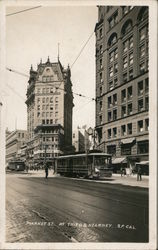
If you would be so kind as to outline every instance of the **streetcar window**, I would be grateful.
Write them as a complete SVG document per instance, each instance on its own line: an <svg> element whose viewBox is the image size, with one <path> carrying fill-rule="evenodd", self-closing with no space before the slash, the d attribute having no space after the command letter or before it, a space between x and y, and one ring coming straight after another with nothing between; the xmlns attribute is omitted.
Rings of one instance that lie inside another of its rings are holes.
<svg viewBox="0 0 158 250"><path fill-rule="evenodd" d="M97 166L99 168L108 167L108 166L110 162L111 158L107 157L102 157L100 158L95 158L94 162L95 166Z"/></svg>

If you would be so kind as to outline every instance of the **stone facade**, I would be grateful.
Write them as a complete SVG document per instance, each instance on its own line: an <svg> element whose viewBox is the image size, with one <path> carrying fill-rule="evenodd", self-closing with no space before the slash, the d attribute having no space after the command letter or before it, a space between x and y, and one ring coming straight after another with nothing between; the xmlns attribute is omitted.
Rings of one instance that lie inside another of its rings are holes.
<svg viewBox="0 0 158 250"><path fill-rule="evenodd" d="M60 62L55 63L51 63L48 58L47 62L45 63L40 62L35 72L31 66L29 84L27 90L27 114L28 144L28 155L27 159L29 166L42 163L43 161L52 162L53 158L72 149L72 119L73 99L72 90L71 75L70 68L64 69Z"/></svg>
<svg viewBox="0 0 158 250"><path fill-rule="evenodd" d="M124 6L120 7L116 6L98 6L98 22L95 27L96 39L96 129L98 133L98 139L99 141L98 148L105 152L110 153L115 157L122 157L126 156L129 159L134 159L135 161L148 160L149 149L148 148L149 140L148 136L149 132L149 89L148 66L149 55L148 42L148 7L130 6Z"/></svg>

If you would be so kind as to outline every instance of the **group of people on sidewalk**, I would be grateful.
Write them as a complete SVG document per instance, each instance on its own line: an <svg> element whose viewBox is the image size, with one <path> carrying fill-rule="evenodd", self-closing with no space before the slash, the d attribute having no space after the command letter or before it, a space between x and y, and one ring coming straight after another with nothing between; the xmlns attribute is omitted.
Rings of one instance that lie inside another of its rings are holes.
<svg viewBox="0 0 158 250"><path fill-rule="evenodd" d="M137 181L142 181L142 170L140 166L139 165L137 172ZM120 169L121 173L121 177L124 176L126 176L126 170L123 168Z"/></svg>

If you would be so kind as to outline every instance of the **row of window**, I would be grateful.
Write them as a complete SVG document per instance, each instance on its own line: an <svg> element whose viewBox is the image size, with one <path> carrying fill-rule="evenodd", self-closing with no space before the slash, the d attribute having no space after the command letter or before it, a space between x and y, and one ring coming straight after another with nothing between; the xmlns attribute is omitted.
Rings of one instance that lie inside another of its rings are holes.
<svg viewBox="0 0 158 250"><path fill-rule="evenodd" d="M144 82L143 80L139 82L138 81L137 88L137 93L138 97L144 95L146 93L148 93L149 89L149 85L148 78L146 78ZM132 86L128 87L127 89L123 89L121 92L121 101L122 103L126 101L127 100L131 100L133 95L133 91ZM110 100L108 97L108 102L110 105Z"/></svg>
<svg viewBox="0 0 158 250"><path fill-rule="evenodd" d="M45 119L47 120L43 119L42 118L42 123L43 125L48 124L55 124L53 123L57 124L58 123L58 119L55 119L54 121L51 119Z"/></svg>
<svg viewBox="0 0 158 250"><path fill-rule="evenodd" d="M37 98L37 101L38 105L41 101L43 103L47 103L51 102L52 104L53 100L56 102L60 101L59 100L59 97L44 97L42 98Z"/></svg>
<svg viewBox="0 0 158 250"><path fill-rule="evenodd" d="M54 76L43 76L42 79L43 82L50 82L54 81Z"/></svg>
<svg viewBox="0 0 158 250"><path fill-rule="evenodd" d="M50 87L44 88L37 88L36 94L37 93L38 94L42 94L55 93L58 91L58 86L51 86L53 87L48 88Z"/></svg>
<svg viewBox="0 0 158 250"><path fill-rule="evenodd" d="M133 23L131 19L128 19L125 23L122 28L121 33L123 36L130 32L133 28ZM116 33L112 33L108 41L109 48L110 47L112 46L117 42L118 38ZM146 37L143 36L145 36L146 30L145 31L144 27L140 29L139 35L139 39L142 40ZM144 21L146 19L147 21L147 16L145 15L144 19L143 17L141 21ZM148 13L148 9L146 7L146 11L143 13L145 14L147 10ZM148 29L147 32L148 34ZM140 25L140 22L139 23Z"/></svg>
<svg viewBox="0 0 158 250"><path fill-rule="evenodd" d="M52 141L57 142L59 141L58 137L43 137L42 140L43 138L43 142L54 142ZM54 145L51 146L54 147ZM48 147L47 146L47 148L48 148Z"/></svg>
<svg viewBox="0 0 158 250"><path fill-rule="evenodd" d="M137 142L137 154L144 154L149 153L149 142L150 141L147 140L143 141ZM124 155L131 155L132 153L132 145L130 144L122 144L121 147L121 153L122 157ZM116 156L116 145L110 145L108 146L107 147L107 153L112 155L115 156Z"/></svg>
<svg viewBox="0 0 158 250"><path fill-rule="evenodd" d="M135 113L133 109L133 104L131 103L124 105L121 106L121 118L131 115L134 113ZM149 97L145 97L145 99L142 98L138 100L138 104L137 108L138 107L137 111L139 112L147 110L146 111L150 110L149 109ZM108 122L114 121L117 120L118 116L117 115L117 109L113 109L113 111L108 111ZM101 115L101 121L99 122L102 122L102 117Z"/></svg>
<svg viewBox="0 0 158 250"><path fill-rule="evenodd" d="M58 156L58 153L51 153L53 154L48 153L44 154L45 153L40 153L40 157L45 158L45 157L48 158L53 158Z"/></svg>
<svg viewBox="0 0 158 250"><path fill-rule="evenodd" d="M149 80L147 77L144 82L142 79L139 83L138 81L137 88L137 93L138 97L144 96L144 95L148 94L149 90ZM123 89L121 92L121 102L123 103L127 101L132 100L133 94L133 88L134 87L130 86L127 89ZM117 94L112 95L114 96L109 96L108 99L108 108L112 107L113 106L117 105ZM102 85L100 88L100 95L104 94L102 92ZM102 100L100 103L100 112L102 109Z"/></svg>
<svg viewBox="0 0 158 250"><path fill-rule="evenodd" d="M109 25L109 29L110 29L116 25L114 24L117 24L119 20L118 19L118 11L116 11L108 20ZM123 16L129 12L133 7L134 6L123 6L122 9L122 16ZM98 37L100 40L103 36L103 30L101 27L99 31ZM108 9L109 8L111 7L107 7L107 11Z"/></svg>
<svg viewBox="0 0 158 250"><path fill-rule="evenodd" d="M53 109L57 110L59 106L57 105L59 104L51 105L47 105L49 104L45 105L41 105L43 106L38 105L37 108L38 111L42 109L43 110L53 110Z"/></svg>
<svg viewBox="0 0 158 250"><path fill-rule="evenodd" d="M132 68L134 63L133 46L133 36L131 36L123 42L123 50L121 53L123 56L123 83L124 83L133 78L133 68ZM139 59L139 68L140 74L144 73L148 68L149 67L148 62L148 26L144 26L143 28L139 29L139 54L138 52ZM110 90L116 86L118 81L117 80L118 64L117 60L118 56L118 49L116 46L109 54L109 79L110 77L109 88ZM103 64L102 57L99 62L100 64L100 68L102 71L103 67ZM103 76L101 71L100 73L100 83L104 82L103 81ZM104 46L100 45L100 53L103 53L103 47ZM113 36L114 42L115 44L117 40L116 36Z"/></svg>
<svg viewBox="0 0 158 250"><path fill-rule="evenodd" d="M42 134L50 134L54 133L52 134L56 133L55 134L63 131L61 129L59 132L59 129L48 129L50 130L45 129L43 130L39 130L38 132Z"/></svg>
<svg viewBox="0 0 158 250"><path fill-rule="evenodd" d="M54 117L52 116L58 117L58 113L59 114L56 110L56 112L37 112L37 117L41 117L39 116L46 117ZM53 123L53 122L52 121L52 123Z"/></svg>
<svg viewBox="0 0 158 250"><path fill-rule="evenodd" d="M18 138L24 138L25 136L25 134L23 133L18 133Z"/></svg>
<svg viewBox="0 0 158 250"><path fill-rule="evenodd" d="M128 81L133 79L133 53L130 53L128 56L124 57L123 62L123 67L124 71L123 72L123 77L122 82L124 83ZM117 86L118 84L117 71L118 73L118 63L116 62L114 62L112 66L109 67L109 76L111 80L109 81L108 85L108 89L111 90ZM139 66L140 66L140 73L142 74L146 71L144 70L148 70L149 65L148 64L148 58L144 59L146 60L142 60ZM102 85L103 81L103 74L104 73L100 72L100 82ZM102 59L100 59L100 62L102 66Z"/></svg>
<svg viewBox="0 0 158 250"><path fill-rule="evenodd" d="M149 131L149 119L144 119L146 120L141 120L137 122L137 133L140 133L145 131ZM131 123L125 125L121 125L121 136L132 135L133 133L133 124ZM108 129L107 132L107 137L108 139L115 138L116 138L118 133L117 129L119 128L115 127L111 129Z"/></svg>
<svg viewBox="0 0 158 250"><path fill-rule="evenodd" d="M140 39L139 56L140 63L139 64L140 73L143 73L148 66L149 65L145 65L145 61L149 60L148 59L148 44L146 30L147 32L147 28L145 25L140 31ZM130 70L130 78L134 77L133 76L133 74L131 74L131 67L132 67L134 62L133 49L133 36L132 36L126 40L123 44L123 70ZM118 56L118 51L116 47L114 50L109 53L109 66L110 64L109 71L109 76L110 78L114 76L118 71L118 64L117 60ZM102 70L103 66L102 59L100 59L100 67Z"/></svg>

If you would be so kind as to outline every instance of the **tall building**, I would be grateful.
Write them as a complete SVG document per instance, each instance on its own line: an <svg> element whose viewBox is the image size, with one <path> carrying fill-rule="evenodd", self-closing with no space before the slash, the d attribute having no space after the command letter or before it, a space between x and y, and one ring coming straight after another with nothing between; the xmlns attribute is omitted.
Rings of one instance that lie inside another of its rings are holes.
<svg viewBox="0 0 158 250"><path fill-rule="evenodd" d="M19 151L21 148L21 147L25 145L27 138L27 131L25 130L17 130L10 132L7 129L6 132L6 164L13 160L18 160L19 158L21 159L19 155Z"/></svg>
<svg viewBox="0 0 158 250"><path fill-rule="evenodd" d="M32 65L30 71L30 78L28 82L29 84L27 90L27 98L26 102L27 106L27 119L28 141L27 147L28 151L27 156L28 165L32 166L36 164L41 164L45 161L52 163L53 158L61 154L72 150L72 121L73 99L72 90L71 75L70 68L64 69L59 60L55 63L51 63L48 56L48 59L46 63L42 63L42 60L37 67L36 71L33 70Z"/></svg>
<svg viewBox="0 0 158 250"><path fill-rule="evenodd" d="M81 131L78 129L74 131L73 134L72 142L74 147L75 147L75 151L78 152L85 151L85 138Z"/></svg>
<svg viewBox="0 0 158 250"><path fill-rule="evenodd" d="M111 154L116 158L120 158L120 162L125 157L127 164L133 166L135 162L148 161L149 145L149 89L148 66L149 55L148 46L148 42L149 38L148 33L148 7L144 6L98 6L98 21L95 28L96 40L96 128L98 135L99 143L98 147L103 151Z"/></svg>

